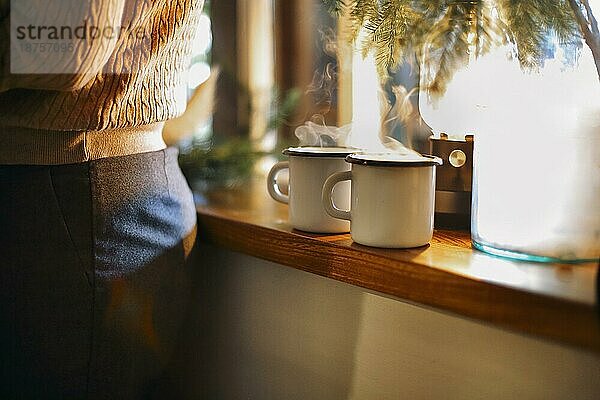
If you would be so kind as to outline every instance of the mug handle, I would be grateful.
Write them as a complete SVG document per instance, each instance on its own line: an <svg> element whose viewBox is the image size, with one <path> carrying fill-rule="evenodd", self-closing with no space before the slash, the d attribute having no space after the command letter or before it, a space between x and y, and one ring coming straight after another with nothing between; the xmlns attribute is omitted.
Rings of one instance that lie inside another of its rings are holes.
<svg viewBox="0 0 600 400"><path fill-rule="evenodd" d="M352 171L346 171L344 172L339 172L332 175L325 181L322 192L322 200L326 213L335 218L345 220L351 221L351 212L338 209L335 205L333 201L333 191L336 185L341 182L352 179Z"/></svg>
<svg viewBox="0 0 600 400"><path fill-rule="evenodd" d="M289 169L289 161L284 161L278 163L273 166L268 175L267 182L267 188L268 192L273 199L277 201L285 204L289 204L289 196L282 193L278 185L276 180L277 176L281 171L285 169Z"/></svg>

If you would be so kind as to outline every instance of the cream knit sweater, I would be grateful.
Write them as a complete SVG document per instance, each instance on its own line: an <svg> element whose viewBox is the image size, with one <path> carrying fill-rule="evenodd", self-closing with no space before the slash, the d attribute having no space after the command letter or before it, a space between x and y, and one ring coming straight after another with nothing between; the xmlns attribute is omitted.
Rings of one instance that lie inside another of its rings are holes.
<svg viewBox="0 0 600 400"><path fill-rule="evenodd" d="M186 102L185 79L197 22L202 10L203 0L87 0L83 10L88 26L118 25L122 27L119 36L94 41L82 50L77 48L69 55L77 67L78 73L54 74L11 74L9 40L10 14L5 0L0 0L0 22L2 30L0 37L0 164L55 164L79 162L91 159L150 150L164 146L157 136L160 132L161 122L176 117L184 111ZM52 17L53 13L42 9L44 4L54 3L54 8L74 3L70 1L18 0L33 3L33 8ZM32 56L28 63L45 62L39 57ZM66 13L70 10L57 10Z"/></svg>

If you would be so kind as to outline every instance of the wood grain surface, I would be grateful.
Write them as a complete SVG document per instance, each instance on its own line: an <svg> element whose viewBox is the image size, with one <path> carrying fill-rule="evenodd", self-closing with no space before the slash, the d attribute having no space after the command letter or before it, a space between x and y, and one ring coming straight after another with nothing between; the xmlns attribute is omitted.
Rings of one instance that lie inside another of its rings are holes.
<svg viewBox="0 0 600 400"><path fill-rule="evenodd" d="M196 195L200 239L229 249L374 291L400 300L477 320L510 330L600 353L600 315L598 311L596 280L598 266L594 264L548 264L521 262L494 257L472 249L468 232L460 231L436 230L429 246L406 250L392 250L372 248L353 243L349 234L323 235L300 232L292 229L287 222L287 206L277 203L268 196L264 179L256 178L237 189L225 189L208 191Z"/></svg>

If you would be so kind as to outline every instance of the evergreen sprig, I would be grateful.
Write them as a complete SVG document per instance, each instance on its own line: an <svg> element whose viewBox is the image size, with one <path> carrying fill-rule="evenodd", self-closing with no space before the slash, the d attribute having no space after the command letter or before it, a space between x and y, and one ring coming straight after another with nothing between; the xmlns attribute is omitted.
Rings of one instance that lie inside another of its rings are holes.
<svg viewBox="0 0 600 400"><path fill-rule="evenodd" d="M345 1L343 0L323 0L323 2L328 11L329 12L337 16L341 14L344 9L346 8Z"/></svg>
<svg viewBox="0 0 600 400"><path fill-rule="evenodd" d="M404 53L406 49L400 44L402 43L398 38L406 37L416 17L413 9L409 6L410 1L403 1L385 0L379 6L376 15L371 17L365 25L368 34L363 47L365 49L370 48L374 49L375 59L382 75L389 66L397 65L397 60L401 60L406 58Z"/></svg>
<svg viewBox="0 0 600 400"><path fill-rule="evenodd" d="M379 5L377 0L349 0L347 4L347 9L349 9L348 15L351 22L352 29L351 36L354 40L358 37L362 27L368 25L379 18Z"/></svg>
<svg viewBox="0 0 600 400"><path fill-rule="evenodd" d="M561 0L531 0L527 1L513 0L498 0L499 11L506 23L507 31L511 41L516 45L519 61L524 67L533 68L540 65L543 55L546 32L550 29L554 30L560 41L567 42L580 34L572 11L567 1Z"/></svg>
<svg viewBox="0 0 600 400"><path fill-rule="evenodd" d="M596 33L596 38L590 39L597 24L591 13L587 0L433 0L426 1L407 0L324 0L330 10L347 17L351 32L350 39L355 42L363 30L367 34L362 42L363 52L373 51L379 71L382 75L402 63L412 61L413 53L429 75L429 91L433 94L442 94L455 72L472 58L482 56L498 43L514 43L518 59L524 68L534 68L540 66L543 58L547 32L552 29L562 43L580 39L583 33L594 54L600 75L600 34Z"/></svg>
<svg viewBox="0 0 600 400"><path fill-rule="evenodd" d="M429 89L430 93L443 93L447 84L451 79L455 71L468 63L470 56L470 48L473 42L481 42L484 38L478 38L478 8L476 2L470 1L468 2L455 2L449 5L440 21L437 25L437 29L431 34L427 41L428 51L422 62L438 69L431 76Z"/></svg>

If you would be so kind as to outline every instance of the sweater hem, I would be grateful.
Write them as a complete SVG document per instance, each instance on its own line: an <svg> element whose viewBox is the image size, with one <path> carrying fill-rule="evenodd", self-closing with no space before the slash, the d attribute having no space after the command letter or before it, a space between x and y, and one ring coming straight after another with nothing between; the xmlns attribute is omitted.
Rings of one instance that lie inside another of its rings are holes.
<svg viewBox="0 0 600 400"><path fill-rule="evenodd" d="M163 122L138 127L95 131L63 131L36 129L17 127L0 127L0 165L50 165L75 164L105 158L116 157L162 150L167 147L162 137Z"/></svg>

